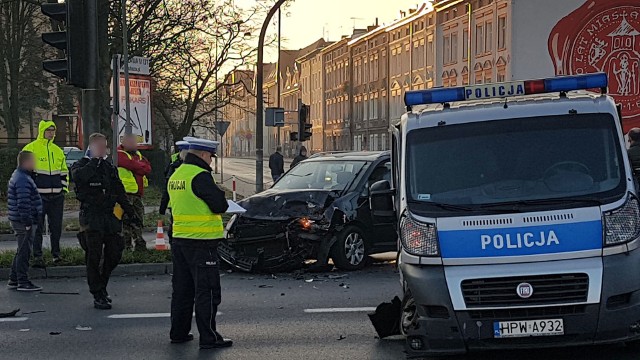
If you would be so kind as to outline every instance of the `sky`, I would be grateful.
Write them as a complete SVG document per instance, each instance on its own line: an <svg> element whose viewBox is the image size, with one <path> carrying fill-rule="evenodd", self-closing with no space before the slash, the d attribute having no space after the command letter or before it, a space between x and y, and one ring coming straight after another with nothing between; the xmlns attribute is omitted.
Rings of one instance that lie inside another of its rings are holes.
<svg viewBox="0 0 640 360"><path fill-rule="evenodd" d="M369 25L373 25L377 16L381 25L398 18L400 10L406 11L411 8L415 8L417 4L425 2L421 0L296 0L283 12L282 25L283 48L296 49L302 48L323 36L323 30L327 39L334 41L344 35L351 34L355 24L356 28L365 28ZM277 28L272 27L272 31Z"/></svg>

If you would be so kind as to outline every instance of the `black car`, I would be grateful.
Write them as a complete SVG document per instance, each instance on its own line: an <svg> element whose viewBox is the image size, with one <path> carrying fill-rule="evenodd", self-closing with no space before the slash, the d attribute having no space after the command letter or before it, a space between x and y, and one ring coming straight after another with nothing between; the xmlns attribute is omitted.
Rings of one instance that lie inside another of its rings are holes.
<svg viewBox="0 0 640 360"><path fill-rule="evenodd" d="M227 225L227 239L219 245L220 257L235 268L245 271L268 272L288 271L302 267L306 260L315 258L322 262L332 258L334 265L343 270L355 270L364 267L370 254L397 250L397 236L393 226L393 219L373 221L369 205L368 190L370 185L380 180L390 179L390 152L351 152L317 154L297 165L276 182L271 189L242 200L239 204L246 209L246 213L234 216Z"/></svg>

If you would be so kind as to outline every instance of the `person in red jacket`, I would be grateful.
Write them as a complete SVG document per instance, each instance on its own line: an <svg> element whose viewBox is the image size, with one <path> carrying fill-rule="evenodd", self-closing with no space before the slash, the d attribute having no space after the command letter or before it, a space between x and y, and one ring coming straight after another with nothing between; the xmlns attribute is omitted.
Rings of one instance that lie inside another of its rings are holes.
<svg viewBox="0 0 640 360"><path fill-rule="evenodd" d="M137 215L140 219L144 219L144 205L142 199L147 182L146 176L151 173L151 166L148 160L144 158L137 148L137 136L132 134L124 136L122 144L118 149L118 172L130 202L135 209ZM142 226L129 222L125 222L123 228L126 248L131 249L134 245L136 251L144 251L147 249L145 241L142 236Z"/></svg>

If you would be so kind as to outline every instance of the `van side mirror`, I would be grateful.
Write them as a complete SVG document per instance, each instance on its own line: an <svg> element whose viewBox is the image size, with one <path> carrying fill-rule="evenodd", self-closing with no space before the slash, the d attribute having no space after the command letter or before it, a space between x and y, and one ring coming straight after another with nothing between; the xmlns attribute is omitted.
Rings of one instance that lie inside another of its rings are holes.
<svg viewBox="0 0 640 360"><path fill-rule="evenodd" d="M387 180L381 180L371 185L369 192L370 208L374 217L387 217L394 216L394 211L393 198L394 192L389 181Z"/></svg>

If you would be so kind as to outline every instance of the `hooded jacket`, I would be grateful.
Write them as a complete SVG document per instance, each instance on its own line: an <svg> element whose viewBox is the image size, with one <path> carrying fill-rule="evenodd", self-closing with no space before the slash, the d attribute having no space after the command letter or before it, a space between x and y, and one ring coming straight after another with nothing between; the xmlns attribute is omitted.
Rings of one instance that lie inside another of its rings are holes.
<svg viewBox="0 0 640 360"><path fill-rule="evenodd" d="M301 147L299 153L293 160L290 166L290 169L294 168L297 164L305 160L309 158L305 155L303 155L303 151L304 152L306 153L307 151L306 147L302 146Z"/></svg>
<svg viewBox="0 0 640 360"><path fill-rule="evenodd" d="M50 127L56 128L55 122L44 120L39 123L38 136L36 140L26 145L22 150L33 152L36 160L36 166L34 172L34 180L40 194L59 194L64 192L68 192L68 170L64 153L62 149L51 140L46 139L44 135L46 129Z"/></svg>

